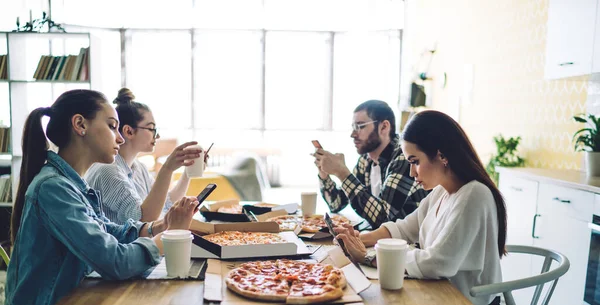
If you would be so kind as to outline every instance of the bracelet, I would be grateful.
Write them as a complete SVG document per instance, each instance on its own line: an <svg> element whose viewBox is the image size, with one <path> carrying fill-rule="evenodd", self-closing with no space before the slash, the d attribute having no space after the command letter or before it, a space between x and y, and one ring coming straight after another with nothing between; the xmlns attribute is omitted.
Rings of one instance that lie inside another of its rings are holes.
<svg viewBox="0 0 600 305"><path fill-rule="evenodd" d="M150 222L148 225L148 229L147 231L150 238L154 237L154 235L152 231L152 227L154 223L155 222Z"/></svg>

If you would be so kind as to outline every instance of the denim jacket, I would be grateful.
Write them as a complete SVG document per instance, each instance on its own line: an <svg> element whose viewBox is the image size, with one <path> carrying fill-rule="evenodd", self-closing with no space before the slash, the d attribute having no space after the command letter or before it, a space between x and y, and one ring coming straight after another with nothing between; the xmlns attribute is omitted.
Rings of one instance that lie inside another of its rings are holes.
<svg viewBox="0 0 600 305"><path fill-rule="evenodd" d="M27 189L21 222L15 242L7 274L6 305L35 304L54 304L61 298L76 288L85 275L94 270L106 279L126 279L142 274L145 270L160 263L159 250L151 239L137 236L142 223L130 220L121 226L110 222L101 211L99 193L90 188L68 163L55 153L48 151L46 164Z"/></svg>

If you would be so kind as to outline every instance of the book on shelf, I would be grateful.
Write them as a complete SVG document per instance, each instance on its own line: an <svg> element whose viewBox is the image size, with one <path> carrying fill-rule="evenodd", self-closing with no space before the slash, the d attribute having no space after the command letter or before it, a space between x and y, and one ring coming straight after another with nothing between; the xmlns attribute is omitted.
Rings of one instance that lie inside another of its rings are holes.
<svg viewBox="0 0 600 305"><path fill-rule="evenodd" d="M5 153L9 152L10 138L10 128L6 127L0 127L0 153Z"/></svg>
<svg viewBox="0 0 600 305"><path fill-rule="evenodd" d="M8 79L8 55L0 55L0 79L4 80Z"/></svg>
<svg viewBox="0 0 600 305"><path fill-rule="evenodd" d="M0 175L0 202L12 202L12 180L10 175Z"/></svg>
<svg viewBox="0 0 600 305"><path fill-rule="evenodd" d="M34 74L33 78L37 80L64 81L85 81L89 80L89 47L87 48L81 48L78 55L71 55L59 56L43 55L41 56Z"/></svg>

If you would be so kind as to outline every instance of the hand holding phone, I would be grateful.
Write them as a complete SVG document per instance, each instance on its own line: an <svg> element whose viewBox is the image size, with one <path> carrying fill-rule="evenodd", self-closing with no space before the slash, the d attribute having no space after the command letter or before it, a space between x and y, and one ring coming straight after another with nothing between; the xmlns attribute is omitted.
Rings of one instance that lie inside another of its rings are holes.
<svg viewBox="0 0 600 305"><path fill-rule="evenodd" d="M201 191L197 197L198 203L197 209L199 209L205 199L216 189L217 185L213 183L212 183L210 184L209 184Z"/></svg>
<svg viewBox="0 0 600 305"><path fill-rule="evenodd" d="M355 261L347 250L344 243L342 239L336 239L338 244L341 248L347 258L357 267L359 271L364 274L364 273L357 262ZM334 225L331 218L328 213L325 213L324 219L330 233L334 238L335 239L338 234L338 233L334 231Z"/></svg>

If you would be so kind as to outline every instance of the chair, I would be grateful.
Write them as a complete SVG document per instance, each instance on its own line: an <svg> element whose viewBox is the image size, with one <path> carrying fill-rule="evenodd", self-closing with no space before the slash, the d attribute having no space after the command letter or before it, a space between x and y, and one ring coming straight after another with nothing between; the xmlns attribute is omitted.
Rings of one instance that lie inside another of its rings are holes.
<svg viewBox="0 0 600 305"><path fill-rule="evenodd" d="M486 295L495 295L499 293L503 293L507 305L516 305L512 295L512 291L524 288L536 286L531 305L537 304L545 283L553 281L545 296L542 304L547 305L557 284L558 279L567 272L570 266L569 260L563 254L553 251L537 247L518 245L507 245L506 248L509 253L519 253L535 255L545 257L542 268L541 274L521 279L504 282L478 286L473 287L470 291L471 296L476 297ZM559 263L557 267L550 271L549 270L553 261Z"/></svg>
<svg viewBox="0 0 600 305"><path fill-rule="evenodd" d="M0 255L2 258L6 266L8 266L9 262L9 260L10 260L8 255L2 246L0 246Z"/></svg>

